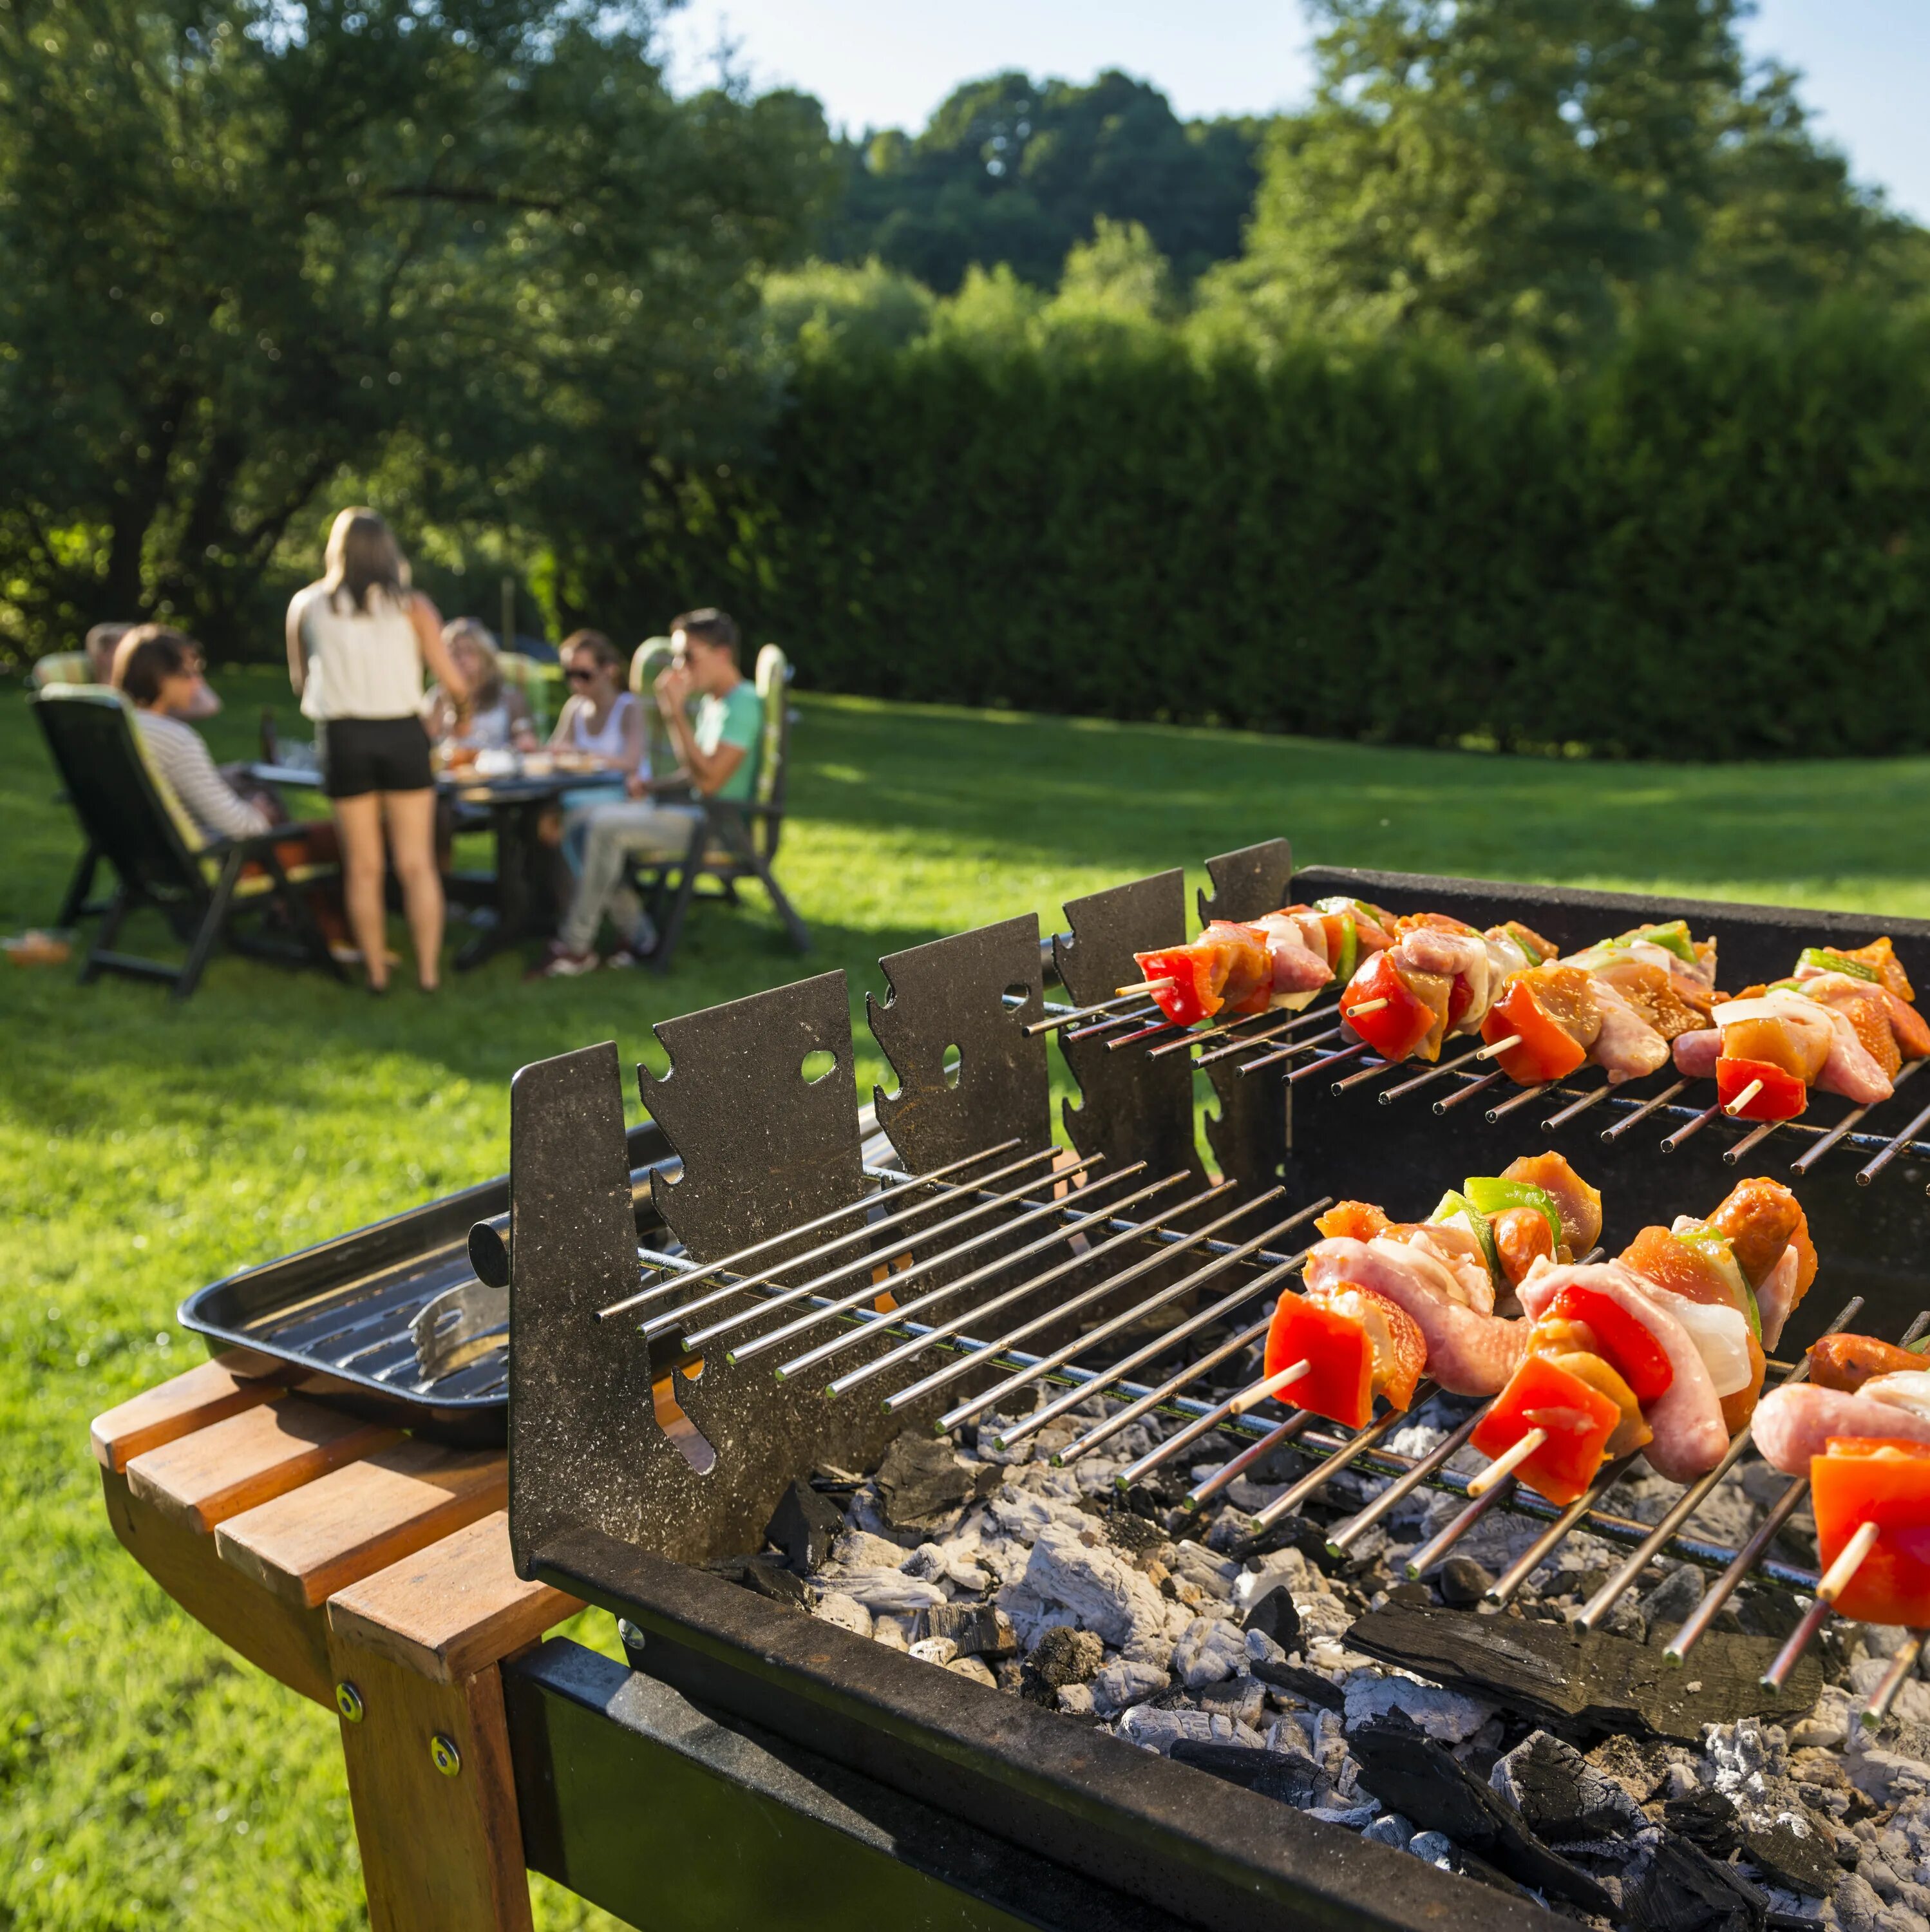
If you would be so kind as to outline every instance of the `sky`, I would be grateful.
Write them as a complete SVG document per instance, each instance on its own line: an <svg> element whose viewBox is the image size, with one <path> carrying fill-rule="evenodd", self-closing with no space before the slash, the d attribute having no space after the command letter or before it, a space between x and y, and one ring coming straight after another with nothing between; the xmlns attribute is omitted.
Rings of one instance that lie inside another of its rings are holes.
<svg viewBox="0 0 1930 1932"><path fill-rule="evenodd" d="M1117 68L1160 86L1184 118L1270 111L1304 100L1311 82L1307 34L1295 0L688 0L668 28L674 81L685 87L713 79L720 38L735 46L735 62L759 88L789 84L818 96L836 126L918 128L958 82L1006 69L1086 82L1103 67ZM1858 182L1883 188L1898 209L1930 220L1930 0L1763 0L1745 35L1752 55L1777 58L1807 76L1802 94L1824 137L1847 153Z"/></svg>

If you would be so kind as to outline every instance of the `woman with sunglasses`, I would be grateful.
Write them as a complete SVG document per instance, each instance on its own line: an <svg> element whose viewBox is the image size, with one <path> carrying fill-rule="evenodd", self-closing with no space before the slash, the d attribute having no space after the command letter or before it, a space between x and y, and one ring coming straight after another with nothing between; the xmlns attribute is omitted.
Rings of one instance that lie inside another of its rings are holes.
<svg viewBox="0 0 1930 1932"><path fill-rule="evenodd" d="M551 740L551 749L574 752L602 769L629 776L639 772L647 754L644 712L638 699L624 686L624 660L608 638L596 632L579 629L564 641L560 652L570 688ZM567 794L563 802L566 809L572 801ZM600 799L609 794L600 790L593 795Z"/></svg>

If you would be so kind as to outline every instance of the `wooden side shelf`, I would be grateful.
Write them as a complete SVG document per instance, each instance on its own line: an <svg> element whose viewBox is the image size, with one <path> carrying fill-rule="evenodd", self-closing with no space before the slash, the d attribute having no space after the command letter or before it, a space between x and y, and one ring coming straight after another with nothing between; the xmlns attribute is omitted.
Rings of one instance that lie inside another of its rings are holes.
<svg viewBox="0 0 1930 1932"><path fill-rule="evenodd" d="M499 1666L581 1606L561 1592L515 1577L509 1551L505 1456L418 1442L210 1361L100 1416L91 1430L109 1519L120 1542L172 1598L227 1645L290 1688L338 1712L373 1928L383 1932L524 1932L531 1922Z"/></svg>

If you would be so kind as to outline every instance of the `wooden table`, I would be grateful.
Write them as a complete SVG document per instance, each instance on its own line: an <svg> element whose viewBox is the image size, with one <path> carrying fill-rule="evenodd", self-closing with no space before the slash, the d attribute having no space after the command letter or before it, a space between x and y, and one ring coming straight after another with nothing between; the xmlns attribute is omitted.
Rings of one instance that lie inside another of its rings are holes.
<svg viewBox="0 0 1930 1932"><path fill-rule="evenodd" d="M231 1648L293 1689L337 1712L372 1924L377 1932L422 1932L432 1927L511 1932L532 1924L500 1667L581 1606L557 1589L517 1579L509 1555L506 1460L501 1450L457 1450L419 1442L208 1362L98 1418L91 1433L110 1520L121 1543L173 1599Z"/></svg>

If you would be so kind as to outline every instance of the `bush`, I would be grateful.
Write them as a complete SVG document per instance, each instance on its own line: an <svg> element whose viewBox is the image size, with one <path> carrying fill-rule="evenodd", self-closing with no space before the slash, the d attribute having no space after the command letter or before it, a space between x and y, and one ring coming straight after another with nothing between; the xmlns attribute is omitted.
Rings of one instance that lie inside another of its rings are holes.
<svg viewBox="0 0 1930 1932"><path fill-rule="evenodd" d="M928 337L887 354L807 356L761 463L665 489L636 553L572 556L572 597L623 608L674 581L785 641L809 685L884 697L1238 725L1367 740L1700 758L1880 753L1930 747L1930 329L1839 310L1788 330L1739 322L1717 333L1651 322L1589 376L1565 382L1528 364L1440 347L1299 348L1264 367L1250 354L1193 355L1170 330Z"/></svg>

